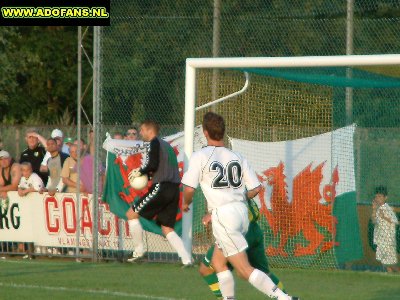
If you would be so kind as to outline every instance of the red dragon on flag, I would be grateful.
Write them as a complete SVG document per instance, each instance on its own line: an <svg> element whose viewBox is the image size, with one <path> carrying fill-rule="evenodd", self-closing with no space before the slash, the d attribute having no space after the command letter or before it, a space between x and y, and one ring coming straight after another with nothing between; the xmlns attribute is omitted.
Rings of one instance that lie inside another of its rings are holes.
<svg viewBox="0 0 400 300"><path fill-rule="evenodd" d="M123 191L119 192L119 195L122 200L129 204L133 202L137 197L141 197L146 194L148 190L152 184L151 180L148 181L147 187L141 190L136 190L130 186L128 175L132 170L141 167L143 156L142 158L142 153L138 153L130 155L126 158L125 163L120 156L116 157L114 163L118 165L120 170L121 175L124 184L123 187L128 189L129 193ZM183 175L183 161L178 161L178 166L181 179ZM173 149L177 158L179 155L179 151L178 146L174 146ZM181 191L179 202L179 208L182 208L183 195ZM182 213L180 210L177 215L176 220L182 219Z"/></svg>
<svg viewBox="0 0 400 300"><path fill-rule="evenodd" d="M323 175L322 170L325 164L325 161L313 169L311 164L308 165L293 178L293 185L292 200L290 203L287 191L286 177L284 174L284 165L281 161L276 167L272 167L264 171L258 176L263 185L263 189L260 193L261 211L271 228L274 237L279 237L279 244L275 247L269 246L266 251L269 256L276 256L289 257L285 247L290 239L302 233L308 244L304 245L297 243L294 246L294 256L302 256L316 254L319 247L321 252L326 252L337 244L335 240L337 219L332 215L333 205L336 194L336 186L339 181L339 174L337 166L333 171L330 183L323 186L321 195L320 188L322 183ZM270 198L271 210L268 209L266 205L265 192L266 184L272 187L272 193ZM329 232L328 238L318 230L317 225L323 227ZM323 198L325 203L320 203Z"/></svg>

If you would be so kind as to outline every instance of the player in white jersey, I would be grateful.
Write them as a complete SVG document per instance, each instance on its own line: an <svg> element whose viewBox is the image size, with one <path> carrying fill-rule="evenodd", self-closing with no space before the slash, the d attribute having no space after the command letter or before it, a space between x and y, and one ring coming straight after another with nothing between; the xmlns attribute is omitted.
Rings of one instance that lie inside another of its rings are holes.
<svg viewBox="0 0 400 300"><path fill-rule="evenodd" d="M225 131L225 125L222 116L208 111L203 120L203 131L207 140L208 146L192 154L187 171L184 175L182 182L185 186L184 191L184 202L182 207L184 211L188 211L196 188L200 184L207 201L208 208L212 216L212 228L217 247L215 248L212 260L212 265L217 274L221 292L225 299L235 299L233 276L226 263L230 262L240 276L266 295L279 299L290 299L292 298L280 290L266 274L250 265L245 250L248 246L245 236L249 223L245 194L247 189L247 197L254 198L260 190L261 186L254 171L253 171L244 157L224 147L223 139Z"/></svg>

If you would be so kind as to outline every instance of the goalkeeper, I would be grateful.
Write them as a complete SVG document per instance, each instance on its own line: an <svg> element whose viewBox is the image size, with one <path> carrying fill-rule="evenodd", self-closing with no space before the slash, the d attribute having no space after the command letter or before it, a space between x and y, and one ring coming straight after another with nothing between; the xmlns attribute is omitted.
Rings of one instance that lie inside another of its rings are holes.
<svg viewBox="0 0 400 300"><path fill-rule="evenodd" d="M141 123L140 132L144 142L148 142L148 150L141 168L134 169L129 173L128 177L130 181L144 174L151 175L153 184L147 193L136 202L127 211L126 216L128 220L129 228L134 246L134 250L132 258L128 260L129 262L140 261L144 256L143 229L139 220L139 216L151 220L155 217L157 222L161 227L163 234L171 245L177 252L185 268L192 266L192 260L191 256L185 248L181 239L174 230L179 201L179 191L180 179L177 159L173 148L166 142L158 137L159 131L159 124L151 120L147 120Z"/></svg>
<svg viewBox="0 0 400 300"><path fill-rule="evenodd" d="M260 227L257 223L260 213L256 203L252 200L248 198L248 205L249 219L250 221L248 231L245 237L249 245L246 251L250 265L258 269L267 274L278 288L285 292L283 284L269 269L267 258L265 253L263 237L263 233ZM208 250L202 262L200 263L199 272L215 296L219 299L223 299L221 292L219 289L218 279L211 265L211 261L213 254L215 245L213 245ZM211 220L211 215L208 214L203 217L203 223L206 227ZM292 299L297 299L296 297L292 297Z"/></svg>

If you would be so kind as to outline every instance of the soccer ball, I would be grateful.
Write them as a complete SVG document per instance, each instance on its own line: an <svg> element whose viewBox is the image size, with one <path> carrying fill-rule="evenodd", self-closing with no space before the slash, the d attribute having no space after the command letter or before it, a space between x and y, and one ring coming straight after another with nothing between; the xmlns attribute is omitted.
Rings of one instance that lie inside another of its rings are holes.
<svg viewBox="0 0 400 300"><path fill-rule="evenodd" d="M141 175L143 176L136 177L131 180L130 179L130 183L131 187L135 189L136 190L141 190L147 187L148 182L148 178L147 175Z"/></svg>

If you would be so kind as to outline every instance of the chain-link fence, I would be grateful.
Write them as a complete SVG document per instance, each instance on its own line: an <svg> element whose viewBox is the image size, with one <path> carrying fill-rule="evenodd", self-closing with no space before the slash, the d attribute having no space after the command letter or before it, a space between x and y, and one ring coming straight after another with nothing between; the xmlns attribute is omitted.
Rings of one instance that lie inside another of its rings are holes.
<svg viewBox="0 0 400 300"><path fill-rule="evenodd" d="M120 1L112 1L112 26L102 29L101 48L102 100L103 104L102 123L109 125L128 124L137 122L145 118L153 118L165 125L178 125L183 123L184 89L184 60L189 57L212 57L213 47L219 47L219 56L293 56L316 55L346 55L347 20L348 21L346 1L304 1L300 3L296 1L231 1L220 4L220 16L217 21L213 16L213 1L198 1L174 4L164 1L154 3L146 1ZM398 43L399 34L398 25L400 5L397 1L370 1L356 1L351 21L354 29L352 34L353 54L398 53L400 47ZM220 25L220 45L213 45L213 26L218 21Z"/></svg>
<svg viewBox="0 0 400 300"><path fill-rule="evenodd" d="M189 57L211 57L215 52L224 57L334 55L357 54L378 54L399 53L400 47L399 41L400 2L391 0L337 1L231 1L227 2L213 1L172 2L168 1L112 1L112 25L101 29L100 87L101 91L101 138L106 131L117 132L148 118L161 122L164 136L182 130L184 117L185 59ZM395 160L386 163L380 159L380 175L368 176L376 166L370 161L380 153L379 147L383 146L394 158L392 148L399 142L393 138L396 134L399 121L395 114L388 113L384 100L373 102L378 103L376 109L388 117L377 121L373 114L362 114L366 107L362 102L355 102L351 118L362 125L356 133L356 160L364 162L356 166L358 174L364 179L357 178L357 202L368 202L373 194L372 188L376 181L376 176L391 176ZM324 98L330 99L321 110L326 117L323 124L318 123L318 116L314 116L316 124L303 130L293 127L274 129L264 138L271 141L286 138L307 136L324 128L337 128L349 122L345 107L335 100L345 98L344 89L337 93L331 89L327 89L314 98L310 98L308 103L311 108L319 105L318 101ZM226 79L217 74L200 78L200 85L208 86L207 99L224 96L230 89L235 90L240 84L234 84L227 89ZM364 68L384 75L400 76L396 68L377 69ZM392 179L389 185L393 191L392 200L399 194ZM385 98L384 92L378 92L373 98ZM391 106L395 112L399 104L391 102ZM237 107L228 108L233 116ZM369 96L364 94L359 100ZM285 114L286 121L291 119ZM380 132L385 131L385 138ZM258 132L251 132L255 137Z"/></svg>
<svg viewBox="0 0 400 300"><path fill-rule="evenodd" d="M144 1L112 0L111 27L100 28L100 107L97 150L100 154L98 164L105 164L106 156L100 146L107 131L112 135L122 134L145 119L154 119L162 124L161 136L167 136L183 130L185 82L185 59L189 57L210 57L217 53L222 57L283 56L366 54L381 54L400 53L400 2L392 0L332 1L321 0L293 1L184 1L172 3L168 1ZM252 77L252 86L247 96L241 98L241 107L234 103L224 103L214 108L228 120L229 136L257 141L280 141L311 136L349 124L349 116L344 105L345 90L322 87L315 89L270 78L266 81L261 77ZM358 213L363 238L370 246L364 246L364 258L358 265L375 264L372 239L373 227L370 218L373 189L379 182L387 185L390 193L389 203L399 205L400 190L397 184L399 164L398 157L399 106L396 93L383 90L359 90L353 91L353 105L350 119L358 124L354 139L354 147ZM100 205L100 231L105 232L110 221L115 232L99 235L99 256L106 259L124 259L130 255L133 245L123 241L124 224L120 221L112 221L107 207ZM243 85L243 76L221 72L213 74L210 70L199 74L198 93L199 105L237 90ZM3 147L17 159L26 147L24 137L26 128L21 126L1 126L0 131ZM168 243L160 236L148 233L145 237L147 249L155 260L177 260ZM211 242L210 231L198 230L194 235L194 254L202 254ZM397 67L372 68L362 70L389 76L400 77ZM75 126L54 126L61 129L66 137L76 137ZM262 109L266 114L265 119L259 118L260 106L251 102L258 97L265 99ZM39 132L44 136L49 136L53 126L38 126ZM81 136L88 141L90 127L83 127ZM204 212L204 203L199 203L195 211ZM254 130L259 126L268 126L265 132ZM118 248L103 245L110 244L110 235ZM281 265L281 260L272 258L272 265ZM296 102L301 102L302 110L296 111ZM201 218L198 214L193 221L200 223ZM299 265L295 260L288 265ZM262 224L266 228L265 219Z"/></svg>

